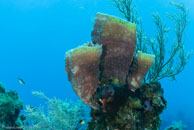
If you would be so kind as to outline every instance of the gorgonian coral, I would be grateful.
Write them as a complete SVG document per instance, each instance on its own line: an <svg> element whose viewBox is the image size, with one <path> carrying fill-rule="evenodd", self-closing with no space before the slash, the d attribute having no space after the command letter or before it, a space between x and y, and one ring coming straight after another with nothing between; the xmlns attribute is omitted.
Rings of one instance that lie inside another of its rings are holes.
<svg viewBox="0 0 194 130"><path fill-rule="evenodd" d="M29 119L30 127L31 125L34 129L49 130L77 130L77 129L82 127L83 130L87 125L79 126L79 124L80 120L84 120L85 122L89 121L89 116L87 115L89 110L89 108L80 101L76 102L70 101L71 100L66 100L64 101L59 99L53 98L52 99L47 97L44 93L36 91L35 90L32 94L44 99L47 101L47 108L45 109L41 106L37 108L30 105L27 105L25 110L27 118Z"/></svg>
<svg viewBox="0 0 194 130"><path fill-rule="evenodd" d="M154 38L148 37L145 33L142 24L141 18L138 18L137 13L137 11L134 4L133 5L133 0L111 0L113 4L121 13L128 21L132 22L137 24L137 42L136 51L140 50L143 52L151 52L156 56L154 64L150 70L149 71L144 81L149 81L158 80L162 79L166 77L169 77L175 80L175 76L181 72L182 72L190 57L192 53L190 52L185 52L184 45L184 41L183 37L185 36L185 29L187 25L188 22L187 17L187 11L184 5L183 4L173 3L172 2L169 4L175 6L178 11L174 14L167 14L168 18L170 18L174 23L174 31L175 35L174 42L172 45L171 49L168 51L166 49L168 44L169 46L168 35L169 29L158 14L157 13L153 14L153 19L155 26L156 24L155 36ZM165 52L170 52L168 57L167 58L167 53Z"/></svg>

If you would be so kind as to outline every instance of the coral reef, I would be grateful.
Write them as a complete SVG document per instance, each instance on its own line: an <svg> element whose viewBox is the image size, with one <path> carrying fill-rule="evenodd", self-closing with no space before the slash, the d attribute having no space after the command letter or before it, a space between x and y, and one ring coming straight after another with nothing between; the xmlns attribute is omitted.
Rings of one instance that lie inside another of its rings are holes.
<svg viewBox="0 0 194 130"><path fill-rule="evenodd" d="M80 53L75 53L80 47L77 48L66 53L66 69L70 80L77 95L87 104L92 107L91 114L92 119L89 123L88 130L101 130L114 129L137 130L147 129L152 130L156 130L160 128L161 121L159 116L166 107L166 101L163 96L163 90L159 82L153 82L141 84L144 77L150 68L154 61L155 56L150 54L140 52L139 50L135 56L136 36L136 25L116 17L104 14L98 13L96 19L93 31L92 32L92 39L94 44L89 45L93 47L102 45L102 52L101 56L93 60L97 63L96 66L90 67L94 62L88 62L91 58L85 59L89 53L86 49ZM74 73L74 67L78 65L80 76ZM79 81L83 87L75 86L74 81ZM94 76L86 81L87 76L90 76L91 72ZM90 86L87 86L87 82L91 83ZM97 104L98 107L94 107L93 104ZM83 92L80 95L77 91ZM95 76L92 72L97 72ZM72 55L76 55L73 59ZM89 97L87 101L84 99Z"/></svg>
<svg viewBox="0 0 194 130"><path fill-rule="evenodd" d="M72 86L77 95L81 98L83 102L93 107L93 108L97 108L98 106L98 104L92 100L92 96L95 92L98 86L99 72L99 64L100 58L102 51L102 46L100 45L95 44L95 45L91 43L88 43L75 49L73 49L67 52L66 55L65 59L66 61L66 71L70 80L72 84Z"/></svg>
<svg viewBox="0 0 194 130"><path fill-rule="evenodd" d="M173 122L172 125L171 125L164 129L167 130L186 130L187 126L186 128L186 125L183 124L182 121L177 121L179 122Z"/></svg>
<svg viewBox="0 0 194 130"><path fill-rule="evenodd" d="M30 125L33 126L34 129L49 130L73 130L84 129L88 126L86 125L88 124L82 125L79 124L80 120L82 120L86 122L90 121L88 120L90 119L88 114L89 108L80 101L76 102L71 101L67 100L63 101L59 99L53 98L51 99L46 96L41 92L40 92L35 91L31 93L36 96L37 96L46 100L47 108L45 109L41 106L37 108L30 105L27 105L25 110L27 118L30 120Z"/></svg>
<svg viewBox="0 0 194 130"><path fill-rule="evenodd" d="M66 71L71 82L73 88L77 95L81 98L83 102L95 109L97 109L100 107L98 101L94 96L100 84L102 87L107 84L108 86L109 81L115 81L121 86L127 85L127 77L129 74L130 66L133 60L135 50L136 42L136 25L116 17L100 13L97 13L95 24L92 33L93 44L89 43L72 50L68 51L65 58L66 62ZM137 64L137 67L141 72L133 70L136 77L129 77L133 78L137 78L138 85L140 85L146 73L153 62L154 56L146 54L140 53L137 56L137 61L142 64ZM110 85L107 90L105 90L106 93L111 90ZM145 60L147 62L141 62ZM106 103L106 100L102 101Z"/></svg>
<svg viewBox="0 0 194 130"><path fill-rule="evenodd" d="M143 28L142 24L142 20L136 15L138 14L134 4L133 5L133 0L111 0L113 5L117 8L120 12L129 22L136 23L137 25L137 41L136 52L139 50L143 52L147 52L152 53L156 56L155 61L144 80L146 82L158 80L168 77L173 80L177 79L174 77L185 69L184 68L193 52L185 52L184 46L185 28L186 28L188 23L187 16L187 10L183 4L173 3L172 2L169 4L175 6L178 11L174 14L170 14L170 13L167 14L168 18L174 22L174 31L175 35L174 42L170 50L167 50L167 45L170 45L168 38L168 33L170 30L162 20L159 15L158 13L153 14L153 19L155 26L156 24L155 36L156 37L152 38L146 35ZM166 55L169 55L169 57L166 57ZM167 54L167 52L171 53Z"/></svg>
<svg viewBox="0 0 194 130"><path fill-rule="evenodd" d="M18 93L15 91L11 90L7 92L6 93L5 88L1 82L0 84L0 129L10 129L15 130L23 125L23 120L24 122L25 118L23 115L19 115L21 110L23 109L23 105L21 101L18 97ZM21 127L20 129L22 129Z"/></svg>
<svg viewBox="0 0 194 130"><path fill-rule="evenodd" d="M164 98L163 97L163 90L159 82L151 82L151 83L143 85L134 92L129 91L124 93L128 96L124 96L120 95L121 99L120 102L122 102L124 98L125 100L118 108L118 104L119 103L112 105L111 103L107 104L106 103L106 108L111 108L106 111L105 113L102 109L96 110L92 109L91 112L92 121L89 123L88 130L105 130L109 129L114 130L112 129L125 130L140 130L144 129L153 130L159 130L161 122L159 115L160 115L163 110L166 106L166 102ZM117 112L113 111L117 106ZM123 92L120 94L124 94Z"/></svg>
<svg viewBox="0 0 194 130"><path fill-rule="evenodd" d="M190 53L185 54L182 39L187 22L187 16L185 7L183 5L173 3L181 12L174 15L168 15L175 23L175 27L176 39L169 58L166 58L165 44L167 43L167 32L169 31L163 23L159 15L155 14L153 16L154 23L156 24L156 42L144 34L141 19L138 19L135 7L132 3L132 0L112 0L113 3L126 18L127 18L128 22L116 17L100 13L97 13L95 24L91 34L93 43L91 46L97 46L102 45L101 52L102 52L95 61L96 66L90 67L93 62L89 62L85 60L87 53L87 50L83 50L86 54L78 57L82 60L74 60L73 64L70 64L69 51L66 55L66 69L68 73L69 80L70 80L76 93L84 102L92 107L90 115L91 115L92 119L89 123L87 130L159 130L161 123L160 115L166 107L167 102L163 96L163 90L158 80L159 80L165 77L170 77L175 79L175 76L183 70L190 56ZM79 72L81 76L72 76L75 65L80 67ZM174 64L174 60L177 54L179 58L178 64ZM88 76L91 77L90 72L97 72L92 77L85 80ZM82 87L76 85L74 81L80 81ZM88 87L87 81L90 85Z"/></svg>

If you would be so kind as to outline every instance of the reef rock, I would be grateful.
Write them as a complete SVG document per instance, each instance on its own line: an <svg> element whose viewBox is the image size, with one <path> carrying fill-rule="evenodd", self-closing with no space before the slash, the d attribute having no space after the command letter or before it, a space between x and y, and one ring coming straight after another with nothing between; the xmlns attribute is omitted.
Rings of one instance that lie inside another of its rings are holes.
<svg viewBox="0 0 194 130"><path fill-rule="evenodd" d="M138 90L138 91L133 92L129 91L128 96L125 102L119 107L117 112L112 113L111 111L105 113L103 109L100 109L96 110L92 109L90 113L92 120L88 123L88 127L87 130L140 130L159 130L160 128L161 122L160 115L166 107L166 101L163 96L163 90L159 82L151 82L148 84L143 84ZM111 104L106 103L106 108L108 108L115 109L119 104L114 103L114 106ZM127 93L127 91L122 91L122 87L120 87L120 91L121 90L123 95L119 96L122 98L118 101L121 102L126 98L122 96L125 94L123 93ZM150 104L149 104L152 109L148 109L145 107L145 103L150 100ZM157 104L152 103L157 97ZM114 91L118 93L118 90L114 89L116 90Z"/></svg>
<svg viewBox="0 0 194 130"><path fill-rule="evenodd" d="M15 130L20 127L22 126L24 120L22 120L19 118L23 115L20 115L20 112L23 108L23 104L21 100L19 99L17 91L11 90L7 92L6 93L5 88L1 82L0 85L0 129L8 129ZM11 128L12 127L14 128Z"/></svg>
<svg viewBox="0 0 194 130"><path fill-rule="evenodd" d="M77 95L81 98L82 101L93 108L98 108L98 104L94 101L93 101L92 97L96 91L97 87L98 89L99 71L99 67L100 59L102 52L102 46L97 44L88 43L71 50L66 53L66 58L65 56L66 64L66 71L68 75L68 77L72 84L73 89Z"/></svg>
<svg viewBox="0 0 194 130"><path fill-rule="evenodd" d="M103 51L101 65L101 77L102 77L109 80L109 79L118 78L120 82L122 85L126 84L126 80L128 73L130 64L131 64L134 55L134 51L136 46L136 25L116 17L100 13L98 13L96 19L93 31L92 32L92 39L94 43L102 44L103 46Z"/></svg>

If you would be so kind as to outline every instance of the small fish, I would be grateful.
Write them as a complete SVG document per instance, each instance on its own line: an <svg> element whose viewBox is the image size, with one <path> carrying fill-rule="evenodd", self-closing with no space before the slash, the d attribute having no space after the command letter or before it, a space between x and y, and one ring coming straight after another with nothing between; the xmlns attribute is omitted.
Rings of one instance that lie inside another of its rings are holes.
<svg viewBox="0 0 194 130"><path fill-rule="evenodd" d="M120 84L120 80L117 78L113 78L110 80L111 84L119 85Z"/></svg>
<svg viewBox="0 0 194 130"><path fill-rule="evenodd" d="M85 124L85 121L84 120L80 120L76 127L76 130L79 130L83 127L81 126Z"/></svg>
<svg viewBox="0 0 194 130"><path fill-rule="evenodd" d="M112 82L115 83L119 83L120 82L118 78L112 78Z"/></svg>
<svg viewBox="0 0 194 130"><path fill-rule="evenodd" d="M20 78L18 78L19 83L24 86L25 84L24 80Z"/></svg>
<svg viewBox="0 0 194 130"><path fill-rule="evenodd" d="M85 123L85 121L81 120L79 122L80 125L84 125Z"/></svg>

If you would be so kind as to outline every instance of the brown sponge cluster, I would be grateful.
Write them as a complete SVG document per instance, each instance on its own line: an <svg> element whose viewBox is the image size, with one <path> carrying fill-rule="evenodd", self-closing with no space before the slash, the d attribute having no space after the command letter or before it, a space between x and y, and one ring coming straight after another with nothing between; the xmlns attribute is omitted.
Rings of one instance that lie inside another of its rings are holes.
<svg viewBox="0 0 194 130"><path fill-rule="evenodd" d="M83 102L95 109L99 109L99 101L95 99L95 94L100 84L103 88L103 84L109 84L110 82L118 85L119 86L124 86L130 90L134 91L141 86L141 82L154 61L155 56L138 51L136 58L134 56L136 45L136 25L116 17L100 13L97 13L96 19L92 33L92 39L93 43L88 43L71 50L67 52L65 57L66 63L66 70L69 79L76 94L80 97ZM137 64L131 64L135 62Z"/></svg>

